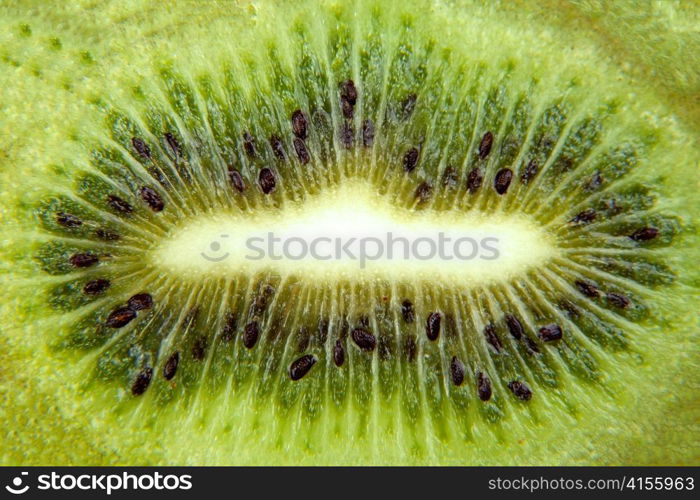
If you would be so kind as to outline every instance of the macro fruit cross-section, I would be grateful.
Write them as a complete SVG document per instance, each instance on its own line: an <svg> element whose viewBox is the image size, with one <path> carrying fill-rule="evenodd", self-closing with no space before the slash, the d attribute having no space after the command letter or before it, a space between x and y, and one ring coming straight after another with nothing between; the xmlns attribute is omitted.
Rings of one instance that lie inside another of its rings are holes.
<svg viewBox="0 0 700 500"><path fill-rule="evenodd" d="M78 2L47 11L35 3L13 2L1 7L0 64L2 75L0 158L3 287L0 314L0 420L7 435L2 464L614 464L693 463L698 453L683 435L697 437L698 237L698 124L693 111L681 111L685 87L673 98L625 71L591 32L573 29L577 3L566 4L550 27L533 26L542 5L498 8L481 2L234 2L230 3ZM354 231L436 231L495 235L502 246L498 258L461 262L364 262L248 260L234 248L260 232L332 235L340 227Z"/></svg>

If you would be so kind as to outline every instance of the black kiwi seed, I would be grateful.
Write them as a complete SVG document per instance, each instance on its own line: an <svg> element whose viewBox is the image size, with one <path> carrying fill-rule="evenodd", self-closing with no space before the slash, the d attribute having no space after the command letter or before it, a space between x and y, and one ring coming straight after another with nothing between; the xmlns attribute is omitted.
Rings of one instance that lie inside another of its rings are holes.
<svg viewBox="0 0 700 500"><path fill-rule="evenodd" d="M354 328L351 334L353 340L357 346L366 351L373 351L376 346L376 339L374 335L373 335L363 328Z"/></svg>
<svg viewBox="0 0 700 500"><path fill-rule="evenodd" d="M441 322L441 316L438 312L434 312L429 314L426 323L426 334L429 340L434 341L439 337Z"/></svg>
<svg viewBox="0 0 700 500"><path fill-rule="evenodd" d="M538 172L539 168L538 162L534 158L528 162L526 167L521 175L521 182L524 184L528 184L530 180L536 176Z"/></svg>
<svg viewBox="0 0 700 500"><path fill-rule="evenodd" d="M531 339L529 337L525 336L524 338L529 352L532 353L540 353L540 350L536 343Z"/></svg>
<svg viewBox="0 0 700 500"><path fill-rule="evenodd" d="M559 301L558 306L559 308L567 313L569 317L574 318L579 317L580 313L576 306L567 299L563 299Z"/></svg>
<svg viewBox="0 0 700 500"><path fill-rule="evenodd" d="M244 144L243 142L244 149L248 157L254 157L256 153L256 148L254 139L252 135L247 131L243 133L243 138Z"/></svg>
<svg viewBox="0 0 700 500"><path fill-rule="evenodd" d="M426 180L417 187L415 192L415 196L422 204L429 200L432 195L433 188Z"/></svg>
<svg viewBox="0 0 700 500"><path fill-rule="evenodd" d="M150 384L152 378L153 372L152 368L146 367L137 375L131 387L131 391L134 396L138 396L143 394L146 390Z"/></svg>
<svg viewBox="0 0 700 500"><path fill-rule="evenodd" d="M132 137L131 141L134 148L139 155L144 158L151 158L151 152L149 147L141 138L137 137Z"/></svg>
<svg viewBox="0 0 700 500"><path fill-rule="evenodd" d="M250 349L254 347L258 339L259 335L259 326L257 321L253 321L245 325L243 336L243 343L246 348Z"/></svg>
<svg viewBox="0 0 700 500"><path fill-rule="evenodd" d="M120 239L120 236L117 234L106 230L101 228L98 228L95 232L96 236L101 239L107 241L114 241Z"/></svg>
<svg viewBox="0 0 700 500"><path fill-rule="evenodd" d="M409 173L413 171L416 167L418 162L419 156L419 152L417 148L413 147L407 151L404 155L403 162L403 167L405 172Z"/></svg>
<svg viewBox="0 0 700 500"><path fill-rule="evenodd" d="M342 99L341 100L341 111L343 115L346 119L352 119L354 114L354 107L349 101Z"/></svg>
<svg viewBox="0 0 700 500"><path fill-rule="evenodd" d="M602 175L598 172L595 172L585 186L584 189L588 191L594 191L598 189L602 185L603 181Z"/></svg>
<svg viewBox="0 0 700 500"><path fill-rule="evenodd" d="M469 173L467 177L467 188L470 193L473 194L481 187L483 180L483 174L479 168L473 168Z"/></svg>
<svg viewBox="0 0 700 500"><path fill-rule="evenodd" d="M456 169L452 166L448 165L443 175L442 179L442 183L444 187L453 187L457 185L458 179L458 174Z"/></svg>
<svg viewBox="0 0 700 500"><path fill-rule="evenodd" d="M292 126L292 130L295 136L301 139L306 139L308 136L308 122L305 114L299 108L293 112L291 116Z"/></svg>
<svg viewBox="0 0 700 500"><path fill-rule="evenodd" d="M159 182L162 186L166 187L168 186L168 182L164 175L163 174L160 169L153 167L148 169L149 174Z"/></svg>
<svg viewBox="0 0 700 500"><path fill-rule="evenodd" d="M221 340L224 342L228 342L232 341L235 335L236 328L237 322L237 318L235 314L229 311L226 316L221 336Z"/></svg>
<svg viewBox="0 0 700 500"><path fill-rule="evenodd" d="M71 214L60 212L56 214L56 220L59 225L66 227L77 227L82 225L82 221L77 217Z"/></svg>
<svg viewBox="0 0 700 500"><path fill-rule="evenodd" d="M305 143L301 138L295 137L293 141L294 148L298 158L299 162L303 165L309 164L310 159L310 155L307 148Z"/></svg>
<svg viewBox="0 0 700 500"><path fill-rule="evenodd" d="M96 295L101 293L108 289L111 284L109 280L100 278L95 280L88 281L83 288L83 293L87 295Z"/></svg>
<svg viewBox="0 0 700 500"><path fill-rule="evenodd" d="M183 319L181 325L184 330L188 330L193 323L194 323L198 316L199 312L199 307L195 305L189 310Z"/></svg>
<svg viewBox="0 0 700 500"><path fill-rule="evenodd" d="M98 256L88 252L89 253L81 253L73 254L69 259L70 264L74 267L81 268L89 267L98 264L99 260Z"/></svg>
<svg viewBox="0 0 700 500"><path fill-rule="evenodd" d="M175 375L178 367L180 356L179 351L176 351L168 358L164 366L163 371L163 375L166 380L171 380Z"/></svg>
<svg viewBox="0 0 700 500"><path fill-rule="evenodd" d="M502 195L506 193L511 182L513 174L512 170L505 168L498 171L495 178L494 183L494 188L499 195Z"/></svg>
<svg viewBox="0 0 700 500"><path fill-rule="evenodd" d="M340 141L344 148L348 149L352 149L354 145L354 138L355 134L353 126L349 123L343 123L340 128L339 137Z"/></svg>
<svg viewBox="0 0 700 500"><path fill-rule="evenodd" d="M630 299L625 296L621 294L611 292L606 294L606 298L610 303L619 308L623 309L628 307L631 303Z"/></svg>
<svg viewBox="0 0 700 500"><path fill-rule="evenodd" d="M269 140L272 150L277 159L282 160L286 160L286 155L285 151L284 146L281 139L276 135L272 135Z"/></svg>
<svg viewBox="0 0 700 500"><path fill-rule="evenodd" d="M496 333L495 326L492 324L487 324L484 328L484 335L488 343L494 348L496 352L501 352L503 346L501 342Z"/></svg>
<svg viewBox="0 0 700 500"><path fill-rule="evenodd" d="M524 329L521 323L517 317L511 314L505 316L506 323L511 334L514 338L518 340L522 337L524 333Z"/></svg>
<svg viewBox="0 0 700 500"><path fill-rule="evenodd" d="M105 324L111 328L120 328L126 325L135 318L137 314L134 310L129 307L120 307L111 312L108 317Z"/></svg>
<svg viewBox="0 0 700 500"><path fill-rule="evenodd" d="M128 214L133 212L133 207L127 202L117 196L113 195L108 195L108 203L111 208L118 212L122 214Z"/></svg>
<svg viewBox="0 0 700 500"><path fill-rule="evenodd" d="M304 377L311 369L317 361L317 358L313 355L307 354L302 356L291 363L289 370L289 375L292 381L297 381Z"/></svg>
<svg viewBox="0 0 700 500"><path fill-rule="evenodd" d="M164 136L168 145L175 156L180 156L181 152L181 148L179 143L173 134L167 131Z"/></svg>
<svg viewBox="0 0 700 500"><path fill-rule="evenodd" d="M588 297L593 298L597 298L599 295L599 291L597 287L593 284L589 282L581 280L576 280L575 283L576 286L582 294Z"/></svg>
<svg viewBox="0 0 700 500"><path fill-rule="evenodd" d="M354 84L353 80L349 79L340 84L340 96L342 100L347 101L350 105L354 106L356 103L358 95L357 89Z"/></svg>
<svg viewBox="0 0 700 500"><path fill-rule="evenodd" d="M560 326L556 324L549 324L544 326L539 329L539 334L543 341L548 342L559 340L562 338L563 334L562 330Z"/></svg>
<svg viewBox="0 0 700 500"><path fill-rule="evenodd" d="M508 383L508 387L515 396L522 401L526 401L530 400L532 396L532 392L528 386L524 382L516 381L512 381Z"/></svg>
<svg viewBox="0 0 700 500"><path fill-rule="evenodd" d="M145 310L151 308L153 304L153 300L151 295L147 293L138 293L129 298L127 303L130 308L135 311Z"/></svg>
<svg viewBox="0 0 700 500"><path fill-rule="evenodd" d="M402 302L401 309L402 314L403 318L406 323L412 323L415 317L415 313L413 303L407 299Z"/></svg>
<svg viewBox="0 0 700 500"><path fill-rule="evenodd" d="M403 346L403 351L406 358L409 362L415 361L417 352L417 344L415 336L409 335L404 339Z"/></svg>
<svg viewBox="0 0 700 500"><path fill-rule="evenodd" d="M478 154L479 158L483 160L487 158L492 148L493 142L493 135L491 131L487 131L483 136L479 145Z"/></svg>
<svg viewBox="0 0 700 500"><path fill-rule="evenodd" d="M575 223L580 223L585 224L594 221L597 216L596 210L592 209L586 209L575 216L568 222Z"/></svg>
<svg viewBox="0 0 700 500"><path fill-rule="evenodd" d="M354 107L356 103L358 95L357 90L352 80L347 80L340 84L340 98L341 110L345 118L350 119L353 117L354 111Z"/></svg>
<svg viewBox="0 0 700 500"><path fill-rule="evenodd" d="M322 318L318 320L317 333L317 337L316 339L319 344L325 344L328 336L329 329L330 323L327 318Z"/></svg>
<svg viewBox="0 0 700 500"><path fill-rule="evenodd" d="M653 239L657 237L659 233L659 229L652 227L644 227L634 232L629 236L632 240L637 241L647 241Z"/></svg>
<svg viewBox="0 0 700 500"><path fill-rule="evenodd" d="M243 192L245 189L245 183L239 171L235 169L231 168L228 171L228 176L231 183L234 188L239 192Z"/></svg>
<svg viewBox="0 0 700 500"><path fill-rule="evenodd" d="M407 96L403 101L401 105L401 110L402 114L401 119L405 121L411 116L415 108L417 100L417 94L413 93Z"/></svg>
<svg viewBox="0 0 700 500"><path fill-rule="evenodd" d="M341 341L337 338L333 351L333 358L335 365L339 367L344 364L345 356L345 352Z"/></svg>
<svg viewBox="0 0 700 500"><path fill-rule="evenodd" d="M259 293L256 297L252 307L253 311L255 315L260 315L264 312L268 305L271 299L275 292L275 288L268 284L262 286Z"/></svg>
<svg viewBox="0 0 700 500"><path fill-rule="evenodd" d="M465 374L465 367L463 363L454 355L451 360L450 367L451 378L454 385L459 386L463 383Z"/></svg>
<svg viewBox="0 0 700 500"><path fill-rule="evenodd" d="M375 135L375 129L374 124L371 119L367 119L363 121L362 127L363 147L372 147Z"/></svg>
<svg viewBox="0 0 700 500"><path fill-rule="evenodd" d="M143 186L139 192L141 197L154 212L158 212L162 211L164 207L164 203L159 194L153 189L147 186Z"/></svg>
<svg viewBox="0 0 700 500"><path fill-rule="evenodd" d="M265 167L259 171L258 181L260 188L264 194L270 194L275 190L276 186L276 179L274 174L271 169Z"/></svg>
<svg viewBox="0 0 700 500"><path fill-rule="evenodd" d="M358 321L359 326L366 329L369 329L370 321L370 319L368 315L364 314L359 316Z"/></svg>
<svg viewBox="0 0 700 500"><path fill-rule="evenodd" d="M203 336L199 336L195 341L191 349L192 356L194 360L198 361L202 361L205 357L207 346L207 339Z"/></svg>
<svg viewBox="0 0 700 500"><path fill-rule="evenodd" d="M477 382L477 390L479 398L483 401L487 401L491 398L492 394L491 383L490 378L484 373L479 371L476 376Z"/></svg>

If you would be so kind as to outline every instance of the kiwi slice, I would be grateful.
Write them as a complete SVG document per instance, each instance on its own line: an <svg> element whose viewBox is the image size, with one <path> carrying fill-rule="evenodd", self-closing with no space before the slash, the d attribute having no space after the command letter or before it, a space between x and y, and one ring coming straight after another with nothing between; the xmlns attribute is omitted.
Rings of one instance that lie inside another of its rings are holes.
<svg viewBox="0 0 700 500"><path fill-rule="evenodd" d="M2 131L0 138L3 237L0 372L5 440L2 463L521 464L690 463L697 434L698 164L697 125L679 112L682 93L671 100L617 66L593 35L573 30L565 8L549 28L522 4L497 10L487 5L370 1L344 5L321 2L228 4L74 3L47 10L39 2L5 3L1 9ZM496 235L504 247L498 258L455 263L431 261L339 262L247 259L228 250L223 241L270 231L337 231L339 226L459 231Z"/></svg>

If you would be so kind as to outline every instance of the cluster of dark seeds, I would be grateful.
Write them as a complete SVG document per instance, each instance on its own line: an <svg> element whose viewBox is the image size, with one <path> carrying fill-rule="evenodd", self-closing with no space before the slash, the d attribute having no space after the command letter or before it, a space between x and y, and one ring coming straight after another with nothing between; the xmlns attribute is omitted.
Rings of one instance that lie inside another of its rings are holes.
<svg viewBox="0 0 700 500"><path fill-rule="evenodd" d="M590 282L582 280L576 280L574 284L581 293L587 297L594 299L600 297L603 292L594 284ZM606 298L612 305L621 309L627 308L631 303L629 298L622 294L614 292L608 292L604 294Z"/></svg>
<svg viewBox="0 0 700 500"><path fill-rule="evenodd" d="M372 334L369 317L361 316L355 329L345 319L332 350L333 363L338 367L345 365L347 337L361 350L367 352L377 350L381 359L388 359L392 348L386 336ZM342 119L337 132L340 144L347 149L355 147L356 127L355 120L359 98L358 88L351 79L339 83L338 96ZM136 184L134 197L121 197L111 193L102 201L112 212L122 216L129 216L142 201L152 212L161 212L165 207L164 199L155 187ZM295 155L301 165L307 165L312 160L308 142L312 125L319 126L319 110L312 113L312 123L304 110L296 109L290 115L292 137L290 156ZM248 349L255 347L261 334L262 316L275 289L266 285L255 298L243 327L241 342ZM476 165L466 175L466 188L470 194L478 193L484 183L487 162L493 149L495 138L491 131L486 131L482 136L475 154ZM121 328L136 318L139 312L153 307L153 299L149 293L139 293L129 298L126 305L113 309L104 324L111 328ZM301 355L288 366L290 380L297 381L309 374L318 360L313 354L303 354L311 344L311 334L307 326L298 329L296 349ZM605 300L611 305L622 309L630 306L631 300L623 294L602 289L595 283L580 279L574 282L576 289L587 298ZM538 344L528 336L521 320L513 314L505 314L505 325L512 338L526 346L530 354L540 352ZM165 180L155 166L150 146L141 137L131 137L131 148L156 180L165 186ZM597 211L592 208L581 210L568 220L575 227L590 224L609 212L617 214L622 210L613 199ZM414 173L422 160L423 146L422 140L415 144L408 144L397 159L406 174ZM417 94L411 93L402 100L391 104L391 118L394 123L407 121L412 116L418 100ZM274 193L279 179L272 166L264 166L258 172L257 184L264 195ZM534 328L533 332L542 343L556 342L564 337L560 324L551 323ZM516 174L509 168L501 168L494 175L493 188L500 197L507 194ZM425 320L425 335L430 342L438 341L443 324L440 312L429 312ZM449 363L449 376L453 385L462 387L468 375L466 365L454 354ZM69 262L74 268L86 268L98 264L101 258L110 257L86 251L70 255ZM483 329L483 338L495 355L504 352L504 346L494 323L487 323ZM477 371L475 375L477 395L484 402L492 398L492 381L484 371ZM234 313L228 313L224 320L220 338L225 343L233 342L240 321ZM658 237L661 230L647 225L621 236L637 242L646 242ZM131 389L134 395L143 394L150 384L154 369L146 366L135 377ZM60 211L55 213L55 222L64 228L93 227L73 214ZM82 288L83 295L94 296L104 293L112 285L108 279L99 278L85 282ZM416 361L418 349L417 337L406 335L399 350L408 362ZM175 377L181 357L181 351L174 351L165 362L161 371L165 380L171 380ZM232 188L241 194L247 189L247 182L239 170L230 164L226 173ZM288 154L282 138L273 134L267 139L274 157L280 161L288 161ZM533 392L524 381L510 380L508 388L518 400L529 401ZM362 146L373 146L376 132L374 122L365 118L360 125ZM426 203L433 195L434 185L423 179L417 185L413 195L417 203ZM208 346L208 338L203 335L192 339L191 356L196 361L204 360ZM248 158L256 158L260 145L249 130L242 133L243 150ZM520 182L525 185L537 176L540 166L537 159L529 159L520 174ZM454 166L448 164L440 182L447 189L460 184L460 174ZM407 299L399 306L403 323L412 324L417 320L413 302ZM176 162L182 155L181 145L172 133L166 132L163 138ZM596 191L605 181L599 171L583 185L583 190ZM94 233L103 241L119 240L119 235L104 228L97 228ZM571 302L563 298L559 304L573 319L580 313ZM329 321L319 322L319 339L325 343L328 333ZM199 309L194 308L186 315L183 325L189 329ZM450 333L450 316L446 315L445 332ZM572 159L562 157L567 169L571 168ZM329 126L327 115L325 127Z"/></svg>
<svg viewBox="0 0 700 500"><path fill-rule="evenodd" d="M299 162L303 165L309 164L310 159L310 155L305 142L308 136L308 121L305 113L300 110L295 110L292 115L292 127L294 135L293 143Z"/></svg>
<svg viewBox="0 0 700 500"><path fill-rule="evenodd" d="M120 307L112 311L109 315L105 323L109 328L121 328L136 318L138 311L152 308L153 300L150 294L144 293L140 293L131 297L127 302L127 306Z"/></svg>

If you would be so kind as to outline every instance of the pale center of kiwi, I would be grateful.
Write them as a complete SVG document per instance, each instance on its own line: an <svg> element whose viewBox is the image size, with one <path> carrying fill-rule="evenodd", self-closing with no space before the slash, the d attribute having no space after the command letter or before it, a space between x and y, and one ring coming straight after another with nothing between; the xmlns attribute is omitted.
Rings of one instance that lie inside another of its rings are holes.
<svg viewBox="0 0 700 500"><path fill-rule="evenodd" d="M379 277L395 281L440 279L444 283L468 282L473 283L507 280L545 262L556 254L557 247L547 233L526 217L512 214L422 210L413 211L395 207L366 183L356 182L324 190L322 194L307 199L302 203L285 205L283 209L208 215L189 220L178 228L151 253L154 266L182 278L195 280L203 276L227 277L264 271L282 275L295 275L314 280L361 280L368 277Z"/></svg>

